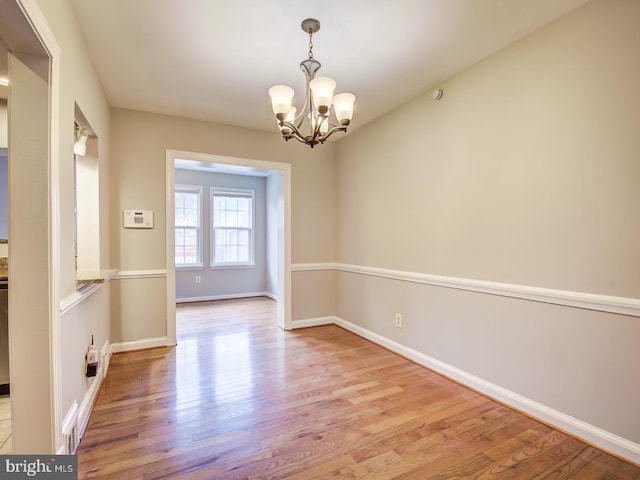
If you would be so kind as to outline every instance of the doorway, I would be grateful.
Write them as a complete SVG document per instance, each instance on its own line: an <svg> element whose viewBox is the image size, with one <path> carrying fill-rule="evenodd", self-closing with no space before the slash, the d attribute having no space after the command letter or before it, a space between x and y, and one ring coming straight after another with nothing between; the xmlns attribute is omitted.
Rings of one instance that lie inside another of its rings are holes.
<svg viewBox="0 0 640 480"><path fill-rule="evenodd" d="M57 256L58 234L49 222L56 206L52 202L57 182L59 156L57 150L59 105L55 101L58 97L59 49L36 2L32 0L0 2L2 58L0 68L9 85L6 114L8 131L8 219L6 260L9 268L5 275L8 288L8 305L9 383L10 391L12 452L25 453L53 451L56 440L54 435L57 418L56 402L59 397L58 343L57 286L52 280L58 272Z"/></svg>
<svg viewBox="0 0 640 480"><path fill-rule="evenodd" d="M283 163L171 150L166 151L166 220L167 308L167 334L168 344L176 344L176 279L175 256L175 170L177 166L213 172L240 175L251 175L265 177L267 197L267 270L268 283L272 285L273 296L276 301L276 324L284 330L292 329L291 310L291 241L290 212L291 170L289 164Z"/></svg>

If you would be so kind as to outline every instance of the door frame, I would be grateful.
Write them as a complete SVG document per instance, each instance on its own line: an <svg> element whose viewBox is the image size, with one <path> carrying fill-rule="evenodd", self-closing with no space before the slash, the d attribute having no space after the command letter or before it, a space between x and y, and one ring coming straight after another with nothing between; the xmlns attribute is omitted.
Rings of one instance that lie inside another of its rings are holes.
<svg viewBox="0 0 640 480"><path fill-rule="evenodd" d="M167 149L166 154L166 293L167 345L176 345L176 280L175 257L175 208L174 203L175 181L175 159L191 160L208 164L237 167L267 171L278 181L278 210L277 215L278 219L277 230L278 234L276 267L277 273L277 283L275 295L277 300L277 325L284 330L292 329L291 286L291 165L287 163L260 160Z"/></svg>

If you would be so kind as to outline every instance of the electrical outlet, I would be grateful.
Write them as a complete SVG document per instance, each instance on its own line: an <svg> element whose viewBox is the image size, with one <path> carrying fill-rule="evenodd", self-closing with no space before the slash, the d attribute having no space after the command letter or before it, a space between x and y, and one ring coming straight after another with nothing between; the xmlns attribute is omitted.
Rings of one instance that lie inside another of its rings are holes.
<svg viewBox="0 0 640 480"><path fill-rule="evenodd" d="M402 328L403 318L402 314L398 313L396 313L395 316L395 326L398 328Z"/></svg>
<svg viewBox="0 0 640 480"><path fill-rule="evenodd" d="M195 276L195 283L201 283L201 277L202 276L199 275Z"/></svg>

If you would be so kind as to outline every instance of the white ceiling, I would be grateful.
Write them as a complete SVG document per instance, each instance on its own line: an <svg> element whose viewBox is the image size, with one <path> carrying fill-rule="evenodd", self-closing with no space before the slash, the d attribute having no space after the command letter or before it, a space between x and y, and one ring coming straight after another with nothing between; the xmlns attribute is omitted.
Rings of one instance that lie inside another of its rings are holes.
<svg viewBox="0 0 640 480"><path fill-rule="evenodd" d="M308 17L317 18L322 24L320 31L314 35L314 57L322 63L321 75L335 78L338 92L349 91L357 96L353 128L359 127L423 92L434 88L439 82L529 33L588 0L171 0L72 0L109 101L113 106L193 118L272 131L276 129L266 90L272 85L285 84L295 88L298 104L303 99L304 77L297 65L307 57L308 37L300 28L301 21Z"/></svg>

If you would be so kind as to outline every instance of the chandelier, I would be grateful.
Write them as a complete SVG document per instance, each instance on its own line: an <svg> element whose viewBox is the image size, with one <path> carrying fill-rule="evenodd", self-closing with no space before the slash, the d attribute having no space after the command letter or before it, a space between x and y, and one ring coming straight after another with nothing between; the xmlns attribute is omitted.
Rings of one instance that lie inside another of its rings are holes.
<svg viewBox="0 0 640 480"><path fill-rule="evenodd" d="M286 141L293 138L311 147L323 142L336 132L345 132L352 119L355 96L350 93L333 94L337 83L329 77L315 77L316 73L322 65L313 56L313 45L312 36L321 28L318 20L309 18L302 21L301 29L309 35L309 45L308 58L300 63L300 67L306 78L306 97L303 109L298 113L296 107L292 105L294 90L288 86L278 85L271 87L268 92L271 98L272 108L277 120L278 127L283 137ZM330 118L332 111L335 119Z"/></svg>

